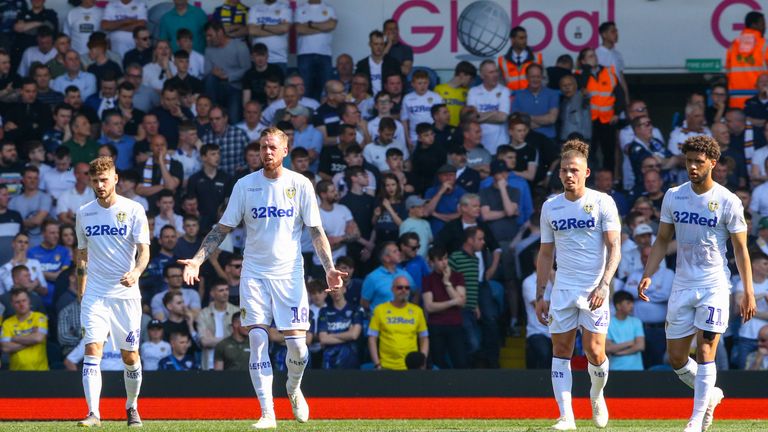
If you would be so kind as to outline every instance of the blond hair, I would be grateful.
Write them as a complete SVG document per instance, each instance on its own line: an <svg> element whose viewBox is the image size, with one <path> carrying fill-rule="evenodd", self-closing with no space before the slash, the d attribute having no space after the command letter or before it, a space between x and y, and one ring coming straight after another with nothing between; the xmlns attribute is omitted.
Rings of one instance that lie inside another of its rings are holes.
<svg viewBox="0 0 768 432"><path fill-rule="evenodd" d="M561 159L564 159L576 157L581 157L588 161L589 153L589 145L583 141L578 139L572 139L565 142L562 147L561 154Z"/></svg>
<svg viewBox="0 0 768 432"><path fill-rule="evenodd" d="M91 176L110 171L115 171L115 167L114 162L112 158L104 156L105 157L99 157L91 161L89 165L89 170L88 172Z"/></svg>

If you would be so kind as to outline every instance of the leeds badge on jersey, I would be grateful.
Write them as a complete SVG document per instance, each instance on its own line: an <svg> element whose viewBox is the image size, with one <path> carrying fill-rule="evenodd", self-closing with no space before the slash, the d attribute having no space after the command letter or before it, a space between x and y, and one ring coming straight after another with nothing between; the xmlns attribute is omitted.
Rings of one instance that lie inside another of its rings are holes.
<svg viewBox="0 0 768 432"><path fill-rule="evenodd" d="M587 214L591 214L594 208L595 207L591 204L585 204L583 208L583 209Z"/></svg>
<svg viewBox="0 0 768 432"><path fill-rule="evenodd" d="M119 223L123 223L126 221L127 217L126 213L124 211L120 211L116 214L116 218Z"/></svg>
<svg viewBox="0 0 768 432"><path fill-rule="evenodd" d="M710 201L708 204L708 209L712 212L713 212L717 211L719 207L719 203L716 201Z"/></svg>
<svg viewBox="0 0 768 432"><path fill-rule="evenodd" d="M292 187L289 187L285 188L285 193L287 197L287 198L292 199L295 197L296 193L296 188Z"/></svg>

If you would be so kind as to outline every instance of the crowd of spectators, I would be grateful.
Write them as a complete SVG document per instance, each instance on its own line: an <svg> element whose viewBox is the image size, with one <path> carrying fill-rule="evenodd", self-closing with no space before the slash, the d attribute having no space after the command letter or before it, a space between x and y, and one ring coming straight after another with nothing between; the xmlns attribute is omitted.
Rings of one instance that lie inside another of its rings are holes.
<svg viewBox="0 0 768 432"><path fill-rule="evenodd" d="M202 270L200 284L185 287L177 260L191 257L220 216L235 182L260 168L259 133L269 125L282 129L290 138L285 166L306 175L315 184L322 221L338 268L349 273L340 291L325 293L323 272L307 234L302 243L311 306L308 339L315 368L499 368L500 351L508 336L526 337L525 357L528 368L549 368L551 345L547 329L533 317L541 202L562 190L557 160L561 143L576 137L592 143L590 186L613 197L624 221L621 264L614 283L613 314L606 347L614 369L665 368L664 320L675 267L675 247L653 279L649 302L636 302L636 289L656 231L664 190L687 180L680 146L688 136L710 134L720 143L722 156L713 177L742 198L750 228L750 243L758 316L741 327L735 312L717 360L720 368L768 369L768 99L768 73L754 82L758 92L741 108L729 108L729 86L720 82L691 94L681 107L682 119L667 136L654 126L651 108L627 83L615 22L604 22L599 29L601 46L562 55L548 68L528 45L525 28L512 28L509 50L496 58L457 62L452 78L443 81L399 39L398 22L389 19L366 35L343 35L367 41L370 54L360 59L331 50L338 22L331 0L306 0L293 9L283 0L258 1L248 7L237 0L226 0L209 16L186 0L177 0L154 28L149 25L144 0L110 0L104 9L86 0L60 17L41 0L11 0L0 3L0 298L3 366L13 370L76 369L83 356L72 256L77 245L73 226L78 207L95 198L89 184L87 163L98 155L113 157L119 172L118 192L144 205L152 232L151 261L140 281L145 313L140 353L146 370L247 369L248 360L247 330L241 326L238 304L244 230L236 228ZM280 332L270 332L275 366L286 350ZM121 358L108 340L101 368ZM743 289L735 278L732 298L737 305ZM296 34L295 64L288 44L291 32Z"/></svg>

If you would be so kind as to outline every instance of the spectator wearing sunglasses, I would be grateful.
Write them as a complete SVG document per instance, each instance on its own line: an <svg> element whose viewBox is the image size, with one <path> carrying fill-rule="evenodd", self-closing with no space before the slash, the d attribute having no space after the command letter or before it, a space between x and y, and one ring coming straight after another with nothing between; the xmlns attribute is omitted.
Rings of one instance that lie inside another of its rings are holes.
<svg viewBox="0 0 768 432"><path fill-rule="evenodd" d="M402 275L394 279L391 288L393 295L393 299L376 307L371 320L368 332L368 345L372 361L376 369L407 370L405 359L411 353L416 351L420 352L426 357L429 352L429 343L427 326L423 311L420 307L409 302L411 284L407 278Z"/></svg>

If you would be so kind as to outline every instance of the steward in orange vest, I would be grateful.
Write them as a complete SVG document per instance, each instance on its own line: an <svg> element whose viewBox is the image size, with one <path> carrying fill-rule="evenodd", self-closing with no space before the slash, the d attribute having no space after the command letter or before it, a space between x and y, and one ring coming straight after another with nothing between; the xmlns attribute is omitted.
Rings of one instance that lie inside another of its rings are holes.
<svg viewBox="0 0 768 432"><path fill-rule="evenodd" d="M752 11L745 16L745 28L733 42L726 54L725 68L727 76L729 95L729 107L743 109L747 99L757 94L756 86L757 80L761 73L768 72L766 65L767 54L765 40L763 36L765 31L765 19L762 13Z"/></svg>
<svg viewBox="0 0 768 432"><path fill-rule="evenodd" d="M511 30L510 35L511 47L505 55L498 57L497 62L506 83L506 87L511 91L522 90L528 88L528 82L526 76L526 71L529 65L534 62L543 65L541 53L534 53L532 49L527 45L527 32L522 26L516 26Z"/></svg>

